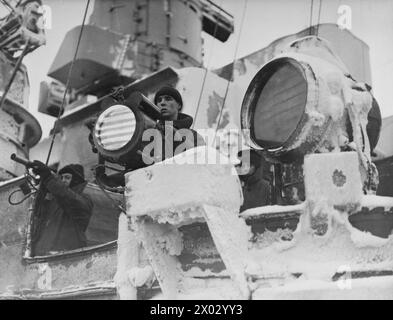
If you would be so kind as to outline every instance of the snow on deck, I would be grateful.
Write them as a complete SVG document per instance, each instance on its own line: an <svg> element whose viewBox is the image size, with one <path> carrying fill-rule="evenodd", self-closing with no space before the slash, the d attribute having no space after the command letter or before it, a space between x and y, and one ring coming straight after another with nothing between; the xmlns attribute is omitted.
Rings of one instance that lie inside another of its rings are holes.
<svg viewBox="0 0 393 320"><path fill-rule="evenodd" d="M277 205L265 206L248 209L239 214L241 215L240 216L244 218L249 218L267 215L284 213L283 214L295 212L303 212L305 208L305 204L304 202L296 205L289 205L285 206Z"/></svg>

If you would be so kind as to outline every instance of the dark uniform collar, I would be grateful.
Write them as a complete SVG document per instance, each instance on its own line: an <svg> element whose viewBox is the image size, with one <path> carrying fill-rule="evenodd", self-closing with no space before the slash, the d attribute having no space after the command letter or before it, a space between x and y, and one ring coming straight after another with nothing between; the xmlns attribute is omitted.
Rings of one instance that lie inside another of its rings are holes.
<svg viewBox="0 0 393 320"><path fill-rule="evenodd" d="M193 118L190 116L186 114L182 113L178 113L178 118L177 120L173 120L173 126L177 129L181 129L185 128L186 129L190 128L193 122ZM158 121L162 124L164 124L165 121L162 120Z"/></svg>

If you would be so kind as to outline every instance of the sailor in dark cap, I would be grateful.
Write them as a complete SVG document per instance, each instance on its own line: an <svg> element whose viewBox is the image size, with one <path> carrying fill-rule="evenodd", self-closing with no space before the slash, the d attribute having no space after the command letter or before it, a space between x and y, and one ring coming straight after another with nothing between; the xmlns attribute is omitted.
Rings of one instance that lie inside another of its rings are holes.
<svg viewBox="0 0 393 320"><path fill-rule="evenodd" d="M236 167L242 186L243 196L244 200L239 212L241 212L253 208L268 205L271 203L271 185L265 178L266 174L262 171L266 169L266 162L262 156L252 149L246 149L238 152L238 156L240 163Z"/></svg>
<svg viewBox="0 0 393 320"><path fill-rule="evenodd" d="M190 128L193 122L193 118L187 114L181 113L183 106L183 100L180 93L176 88L167 85L160 88L156 93L154 99L154 103L160 108L162 117L157 123L157 127L162 133L164 138L173 140L173 150L167 150L163 151L164 158L170 157L191 148L205 144L204 139L195 131ZM179 138L173 138L175 135L170 132L173 128L179 130Z"/></svg>
<svg viewBox="0 0 393 320"><path fill-rule="evenodd" d="M41 183L40 193L37 197L42 200L38 204L38 209L35 213L36 222L34 228L32 236L35 255L46 255L52 252L77 249L86 246L86 239L85 232L89 222L92 213L93 203L89 196L83 192L87 183L84 178L84 171L82 166L78 164L71 164L66 166L59 170L58 175L53 174L48 166L39 161L34 161L31 166L34 173L40 175Z"/></svg>
<svg viewBox="0 0 393 320"><path fill-rule="evenodd" d="M156 93L154 99L154 103L161 109L162 119L165 120L169 120L188 119L189 123L188 127L190 127L193 121L193 120L190 116L180 113L183 106L183 101L181 96L178 90L170 86L162 86Z"/></svg>

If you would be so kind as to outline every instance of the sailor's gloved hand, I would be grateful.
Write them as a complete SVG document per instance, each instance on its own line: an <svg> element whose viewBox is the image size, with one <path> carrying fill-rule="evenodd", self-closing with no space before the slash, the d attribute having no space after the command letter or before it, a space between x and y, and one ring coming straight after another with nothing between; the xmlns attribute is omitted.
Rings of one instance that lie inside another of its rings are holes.
<svg viewBox="0 0 393 320"><path fill-rule="evenodd" d="M31 165L27 166L32 169L34 174L39 175L41 178L41 180L45 180L46 179L51 175L51 171L50 168L43 163L37 160L34 160Z"/></svg>

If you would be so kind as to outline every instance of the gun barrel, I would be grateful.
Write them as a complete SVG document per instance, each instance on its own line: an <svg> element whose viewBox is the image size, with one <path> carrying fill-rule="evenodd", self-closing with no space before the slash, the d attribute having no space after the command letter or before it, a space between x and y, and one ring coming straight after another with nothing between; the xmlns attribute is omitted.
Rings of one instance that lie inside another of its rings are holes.
<svg viewBox="0 0 393 320"><path fill-rule="evenodd" d="M19 157L14 153L10 155L11 160L12 160L25 166L27 166L31 164L31 163L33 163L28 160L24 158Z"/></svg>

